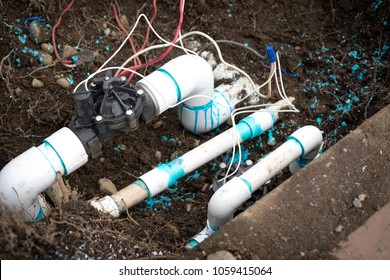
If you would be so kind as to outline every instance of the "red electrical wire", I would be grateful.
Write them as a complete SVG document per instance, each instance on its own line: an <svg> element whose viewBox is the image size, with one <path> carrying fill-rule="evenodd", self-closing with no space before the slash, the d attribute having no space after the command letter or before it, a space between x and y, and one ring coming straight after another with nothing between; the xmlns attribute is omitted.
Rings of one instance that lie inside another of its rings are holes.
<svg viewBox="0 0 390 280"><path fill-rule="evenodd" d="M170 45L165 52L155 59L153 60L140 65L134 66L128 68L126 69L133 70L133 71L147 67L156 63L162 59L167 55L169 54L173 47L173 45ZM180 15L179 22L177 28L172 44L176 44L175 43L179 35L183 21L184 16L183 9L183 0L180 0L179 7ZM130 71L123 70L119 75L119 76L123 76L127 74Z"/></svg>
<svg viewBox="0 0 390 280"><path fill-rule="evenodd" d="M150 25L148 23L147 28L145 39L142 46L139 50L140 51L142 51L146 46L147 45L150 34L151 27L150 26L151 24L152 26L153 22L157 15L157 0L153 0L153 4L154 12L152 17L150 21ZM130 83L134 75L134 73L133 73L129 76L128 81ZM136 66L135 63L134 66Z"/></svg>
<svg viewBox="0 0 390 280"><path fill-rule="evenodd" d="M127 36L128 36L128 32L124 27L120 21L117 11L116 6L114 3L112 6L113 7L114 15L115 18L117 23L120 28L125 34ZM132 37L129 37L129 41L132 49L134 53L134 54L138 52L137 51L131 38ZM134 60L134 65L136 66L141 64L141 62L139 58L137 56ZM133 72L131 75L131 79L134 75L134 74Z"/></svg>
<svg viewBox="0 0 390 280"><path fill-rule="evenodd" d="M52 30L52 38L53 50L56 57L59 60L64 64L68 64L73 62L70 60L64 60L59 56L56 45L55 38L55 33L56 29L59 25L61 22L63 15L71 8L75 1L76 0L72 0L68 6L66 8L61 14L57 22L54 26Z"/></svg>

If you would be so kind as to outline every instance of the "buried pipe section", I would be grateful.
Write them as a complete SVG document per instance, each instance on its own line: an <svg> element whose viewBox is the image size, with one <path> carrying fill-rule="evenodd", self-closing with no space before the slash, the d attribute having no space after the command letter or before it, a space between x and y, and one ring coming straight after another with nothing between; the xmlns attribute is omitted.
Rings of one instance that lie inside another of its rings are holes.
<svg viewBox="0 0 390 280"><path fill-rule="evenodd" d="M299 129L286 139L288 140L278 148L266 156L251 168L239 177L235 177L217 190L210 200L208 206L207 221L207 225L198 235L194 236L187 246L191 249L206 239L215 232L222 226L232 219L236 209L251 197L252 193L257 190L270 179L286 167L290 165L294 171L297 171L296 161L307 163L315 158L319 154L322 144L323 139L321 131L317 127L311 126L306 126Z"/></svg>
<svg viewBox="0 0 390 280"><path fill-rule="evenodd" d="M137 204L147 198L152 197L160 193L176 183L180 178L193 171L232 148L235 145L258 136L265 131L272 128L278 117L277 111L288 105L283 100L258 111L243 119L234 127L231 128L181 156L174 160L168 163L161 163L155 168L141 176L139 179L118 192L110 196L106 196L100 199L91 201L91 204L97 209L113 216L118 217L129 208Z"/></svg>
<svg viewBox="0 0 390 280"><path fill-rule="evenodd" d="M23 220L36 222L49 214L49 207L39 194L50 189L57 181L57 171L66 176L83 165L90 159L94 159L101 154L102 144L115 136L120 132L131 132L138 128L138 124L142 121L147 123L160 114L185 98L193 97L182 104L180 108L180 119L184 127L195 133L200 133L212 130L227 120L231 113L232 107L227 97L218 91L214 91L213 73L209 64L203 58L187 55L183 55L169 62L134 85L128 84L126 80L118 77L112 77L108 71L105 77L93 79L89 89L82 86L78 87L73 94L76 111L76 115L72 120L68 127L64 127L45 139L42 145L31 148L15 158L0 171L0 203L4 204L9 211L21 213ZM170 165L161 165L156 173L163 176L163 182L150 190L153 195L161 191L165 186L174 182L187 167L181 166L178 161ZM145 184L141 179L138 188L146 192L146 188L142 189ZM150 181L150 175L145 175L145 181Z"/></svg>

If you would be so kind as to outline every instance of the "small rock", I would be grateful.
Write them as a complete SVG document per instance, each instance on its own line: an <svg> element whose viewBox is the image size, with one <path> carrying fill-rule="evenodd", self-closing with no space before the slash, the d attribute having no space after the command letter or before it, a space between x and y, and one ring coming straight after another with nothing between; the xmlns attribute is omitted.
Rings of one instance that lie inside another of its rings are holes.
<svg viewBox="0 0 390 280"><path fill-rule="evenodd" d="M39 52L38 50L38 56L37 56L40 62L44 65L49 65L53 63L53 57L49 54L45 52L40 50Z"/></svg>
<svg viewBox="0 0 390 280"><path fill-rule="evenodd" d="M45 42L48 42L50 38L50 34L45 24L42 23L35 20L33 21L31 21L29 25L30 35L30 39L36 44L41 44Z"/></svg>
<svg viewBox="0 0 390 280"><path fill-rule="evenodd" d="M185 205L186 209L186 210L188 213L191 212L193 204L192 206L192 203L188 203Z"/></svg>
<svg viewBox="0 0 390 280"><path fill-rule="evenodd" d="M208 189L209 186L210 185L205 183L202 187L201 191L204 192Z"/></svg>
<svg viewBox="0 0 390 280"><path fill-rule="evenodd" d="M122 14L119 18L120 22L123 24L126 29L129 29L130 25L127 17L125 14Z"/></svg>
<svg viewBox="0 0 390 280"><path fill-rule="evenodd" d="M111 29L109 28L105 28L104 31L105 36L109 36L111 32Z"/></svg>
<svg viewBox="0 0 390 280"><path fill-rule="evenodd" d="M43 43L42 45L41 43L41 49L45 52L49 54L53 54L53 52L54 50L52 45L47 43Z"/></svg>
<svg viewBox="0 0 390 280"><path fill-rule="evenodd" d="M70 85L69 81L65 78L60 78L56 80L56 83L63 88L66 89L70 87Z"/></svg>
<svg viewBox="0 0 390 280"><path fill-rule="evenodd" d="M353 206L356 208L362 208L362 203L358 198L354 198L353 202Z"/></svg>
<svg viewBox="0 0 390 280"><path fill-rule="evenodd" d="M362 203L366 198L366 194L359 194L358 197L358 198Z"/></svg>
<svg viewBox="0 0 390 280"><path fill-rule="evenodd" d="M105 29L108 27L107 23L103 23L102 28Z"/></svg>
<svg viewBox="0 0 390 280"><path fill-rule="evenodd" d="M80 65L88 63L93 62L98 55L99 57L99 53L96 49L96 51L93 51L88 49L84 49L79 52L77 61L76 62L77 65Z"/></svg>
<svg viewBox="0 0 390 280"><path fill-rule="evenodd" d="M112 40L114 40L118 37L118 33L114 30L111 32L111 36Z"/></svg>
<svg viewBox="0 0 390 280"><path fill-rule="evenodd" d="M267 143L269 146L275 146L276 145L276 141L274 140L268 140Z"/></svg>
<svg viewBox="0 0 390 280"><path fill-rule="evenodd" d="M32 83L32 87L36 88L40 88L44 87L44 83L41 81L37 79L33 79Z"/></svg>
<svg viewBox="0 0 390 280"><path fill-rule="evenodd" d="M157 121L157 122L153 124L153 128L155 129L159 129L163 124L163 121L159 120L161 121Z"/></svg>
<svg viewBox="0 0 390 280"><path fill-rule="evenodd" d="M18 86L15 90L15 93L19 95L20 94L24 91L19 87Z"/></svg>
<svg viewBox="0 0 390 280"><path fill-rule="evenodd" d="M211 254L207 256L207 260L236 260L236 258L229 252L225 250L220 250L222 251L218 251L215 253Z"/></svg>
<svg viewBox="0 0 390 280"><path fill-rule="evenodd" d="M193 146L194 148L200 145L200 140L199 139L195 139L193 143Z"/></svg>
<svg viewBox="0 0 390 280"><path fill-rule="evenodd" d="M116 187L111 180L104 178L100 178L98 182L100 191L105 194L110 195L114 194L117 192L117 188Z"/></svg>
<svg viewBox="0 0 390 280"><path fill-rule="evenodd" d="M62 50L63 57L66 58L72 58L70 57L78 55L78 49L77 51L74 47L67 45L65 45Z"/></svg>
<svg viewBox="0 0 390 280"><path fill-rule="evenodd" d="M162 155L162 153L161 152L157 150L155 153L155 157L157 161L161 161Z"/></svg>
<svg viewBox="0 0 390 280"><path fill-rule="evenodd" d="M124 151L127 150L127 146L124 144L120 144L119 146L120 150Z"/></svg>
<svg viewBox="0 0 390 280"><path fill-rule="evenodd" d="M181 236L180 232L176 227L171 224L167 224L167 226L166 226L173 234L175 238L179 238Z"/></svg>
<svg viewBox="0 0 390 280"><path fill-rule="evenodd" d="M100 163L104 163L105 162L105 158L103 157L102 156L99 160Z"/></svg>
<svg viewBox="0 0 390 280"><path fill-rule="evenodd" d="M170 159L171 160L173 160L179 157L180 156L180 152L179 151L175 151L175 152L171 154Z"/></svg>
<svg viewBox="0 0 390 280"><path fill-rule="evenodd" d="M305 252L301 251L300 253L301 257L304 257L305 256Z"/></svg>
<svg viewBox="0 0 390 280"><path fill-rule="evenodd" d="M338 225L334 230L336 233L340 233L343 229L344 227L342 225Z"/></svg>
<svg viewBox="0 0 390 280"><path fill-rule="evenodd" d="M296 45L295 50L299 51L301 49L298 45L297 47Z"/></svg>

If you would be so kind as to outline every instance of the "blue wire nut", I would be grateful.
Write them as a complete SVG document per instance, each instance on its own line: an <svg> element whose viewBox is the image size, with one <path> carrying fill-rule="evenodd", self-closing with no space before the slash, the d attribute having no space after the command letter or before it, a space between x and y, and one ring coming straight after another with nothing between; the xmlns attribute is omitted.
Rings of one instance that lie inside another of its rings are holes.
<svg viewBox="0 0 390 280"><path fill-rule="evenodd" d="M273 63L277 61L276 55L274 50L272 46L266 46L266 49L267 57L270 63Z"/></svg>

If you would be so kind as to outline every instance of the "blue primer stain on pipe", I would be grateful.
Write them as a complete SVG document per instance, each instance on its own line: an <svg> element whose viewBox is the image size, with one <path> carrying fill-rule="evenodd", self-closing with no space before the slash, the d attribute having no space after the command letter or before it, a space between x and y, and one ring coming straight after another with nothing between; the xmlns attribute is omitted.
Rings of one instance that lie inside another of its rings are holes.
<svg viewBox="0 0 390 280"><path fill-rule="evenodd" d="M44 218L45 217L44 214L42 207L40 207L38 214L34 219L32 222L33 223L34 223Z"/></svg>
<svg viewBox="0 0 390 280"><path fill-rule="evenodd" d="M181 178L185 175L185 171L183 169L181 165L182 163L182 158L180 157L168 163L162 163L157 166L157 168L164 172L168 173L169 177L168 183L168 187L172 186Z"/></svg>
<svg viewBox="0 0 390 280"><path fill-rule="evenodd" d="M241 177L239 177L247 186L250 192L252 193L253 189L252 183L245 179Z"/></svg>
<svg viewBox="0 0 390 280"><path fill-rule="evenodd" d="M302 152L301 156L302 158L305 154L305 150L304 147L300 141L296 138L293 136L289 136L287 139L287 141L291 141L289 140L296 142L300 147Z"/></svg>
<svg viewBox="0 0 390 280"><path fill-rule="evenodd" d="M200 243L195 240L193 238L188 244L189 247L192 248L196 247L196 246Z"/></svg>
<svg viewBox="0 0 390 280"><path fill-rule="evenodd" d="M240 121L236 126L236 128L242 140L244 141L255 138L256 136L260 135L263 131L260 125L256 121L253 117L249 116Z"/></svg>
<svg viewBox="0 0 390 280"><path fill-rule="evenodd" d="M160 68L155 71L158 71L165 74L166 75L172 80L175 86L177 97L177 101L178 103L181 99L181 91L179 86L177 82L174 78L167 70Z"/></svg>
<svg viewBox="0 0 390 280"><path fill-rule="evenodd" d="M43 143L46 149L51 148L55 153L59 159L64 171L64 175L67 175L67 169L61 157L54 147L48 142L45 140L44 139Z"/></svg>
<svg viewBox="0 0 390 280"><path fill-rule="evenodd" d="M148 196L149 198L152 197L151 193L149 189L142 179L139 178L139 179L133 182L133 184L134 184L141 188L146 190L148 192Z"/></svg>
<svg viewBox="0 0 390 280"><path fill-rule="evenodd" d="M205 121L204 125L204 129L207 129L208 124L207 119L208 121L207 114L210 109L210 113L211 129L215 128L214 127L214 119L212 116L213 109L214 107L215 109L213 100L210 100L209 102L204 105L200 106L196 106L192 107L188 106L183 103L180 107L180 114L182 117L182 110L184 109L195 112L194 125L193 132L197 134L198 120L199 116L199 112L203 112ZM217 126L219 126L219 113L218 116L218 122Z"/></svg>

